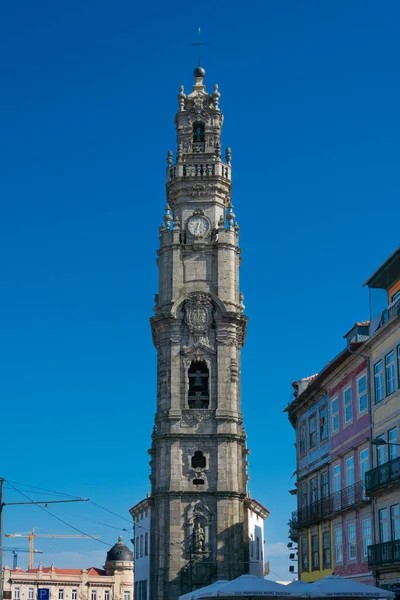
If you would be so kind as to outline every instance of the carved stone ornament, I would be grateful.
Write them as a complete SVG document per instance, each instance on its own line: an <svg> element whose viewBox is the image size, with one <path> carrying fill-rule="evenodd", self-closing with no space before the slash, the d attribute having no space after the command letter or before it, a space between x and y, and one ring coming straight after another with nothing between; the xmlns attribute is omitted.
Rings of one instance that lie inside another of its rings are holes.
<svg viewBox="0 0 400 600"><path fill-rule="evenodd" d="M184 411L182 414L182 426L192 427L196 427L204 421L210 420L213 417L214 413L213 411L202 409L204 410L198 411Z"/></svg>
<svg viewBox="0 0 400 600"><path fill-rule="evenodd" d="M239 366L238 362L235 358L231 358L231 363L230 367L231 373L231 382L235 383L236 382L238 381L239 375Z"/></svg>
<svg viewBox="0 0 400 600"><path fill-rule="evenodd" d="M189 347L198 344L209 346L208 332L212 322L212 301L208 295L203 293L193 293L185 304L185 320L188 326L190 334Z"/></svg>

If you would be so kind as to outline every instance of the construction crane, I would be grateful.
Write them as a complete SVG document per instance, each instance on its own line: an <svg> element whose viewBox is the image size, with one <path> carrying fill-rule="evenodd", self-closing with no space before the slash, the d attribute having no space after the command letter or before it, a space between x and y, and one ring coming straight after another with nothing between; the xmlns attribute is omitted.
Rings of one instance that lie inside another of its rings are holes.
<svg viewBox="0 0 400 600"><path fill-rule="evenodd" d="M23 533L11 533L5 534L5 537L10 538L14 538L18 537L23 538L29 538L29 569L33 569L33 555L35 551L34 548L34 539L37 538L82 538L99 539L99 536L93 536L77 534L35 534L36 528L33 528L31 532Z"/></svg>
<svg viewBox="0 0 400 600"><path fill-rule="evenodd" d="M22 552L26 552L26 553L30 551L29 549L4 547L2 549L3 552L12 552L13 556L13 570L15 570L18 566L18 553ZM33 552L42 554L43 552L44 551L38 549L34 549Z"/></svg>

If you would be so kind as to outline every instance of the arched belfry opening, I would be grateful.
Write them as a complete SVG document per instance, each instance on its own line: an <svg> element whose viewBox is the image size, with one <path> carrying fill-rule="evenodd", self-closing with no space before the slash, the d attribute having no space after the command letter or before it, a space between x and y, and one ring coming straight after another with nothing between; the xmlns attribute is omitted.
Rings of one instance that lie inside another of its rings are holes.
<svg viewBox="0 0 400 600"><path fill-rule="evenodd" d="M204 143L205 141L205 129L204 124L200 122L196 122L193 126L193 142L196 143Z"/></svg>
<svg viewBox="0 0 400 600"><path fill-rule="evenodd" d="M188 396L188 404L189 408L200 409L205 409L209 408L209 370L206 361L193 361L189 367L188 376L189 383Z"/></svg>

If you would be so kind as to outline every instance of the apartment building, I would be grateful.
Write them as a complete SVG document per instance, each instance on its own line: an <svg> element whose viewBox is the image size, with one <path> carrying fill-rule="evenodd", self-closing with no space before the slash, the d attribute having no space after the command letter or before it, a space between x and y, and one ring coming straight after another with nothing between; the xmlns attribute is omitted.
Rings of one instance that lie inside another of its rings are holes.
<svg viewBox="0 0 400 600"><path fill-rule="evenodd" d="M299 576L306 581L314 581L332 572L400 592L400 390L400 247L366 282L370 292L371 320L356 323L345 335L345 348L316 375L292 383L294 398L286 409L291 423L296 430L297 476L296 489L298 504L290 523L290 537L299 544ZM380 307L374 296L375 292L380 292Z"/></svg>
<svg viewBox="0 0 400 600"><path fill-rule="evenodd" d="M379 585L396 592L400 595L400 438L400 260L400 248L395 253L372 275L366 283L372 296L377 291L383 291L386 295L387 307L374 316L372 324L375 330L371 332L370 356L372 392L372 434L374 450L372 468L366 474L366 491L372 499L374 510L375 543L368 548L368 561L370 568L375 571ZM372 297L371 306L375 306Z"/></svg>

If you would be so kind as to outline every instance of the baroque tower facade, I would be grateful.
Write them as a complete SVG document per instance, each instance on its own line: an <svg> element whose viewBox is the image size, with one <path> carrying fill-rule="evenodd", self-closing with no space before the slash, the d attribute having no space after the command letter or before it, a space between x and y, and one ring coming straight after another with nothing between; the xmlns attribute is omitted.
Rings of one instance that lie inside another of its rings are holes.
<svg viewBox="0 0 400 600"><path fill-rule="evenodd" d="M157 409L150 453L151 459L150 600L171 600L188 591L220 579L231 579L249 571L248 538L246 531L247 449L241 409L240 378L241 350L245 342L247 319L244 315L243 297L239 287L239 269L240 265L239 230L231 202L231 153L229 147L221 157L221 133L223 118L219 105L220 94L216 84L212 93L208 93L203 82L205 71L200 66L194 71L195 81L191 92L186 96L182 85L178 98L178 111L176 115L177 151L175 160L170 150L167 159L167 204L163 224L160 228L160 244L158 252L159 285L151 325L154 344L157 350Z"/></svg>

